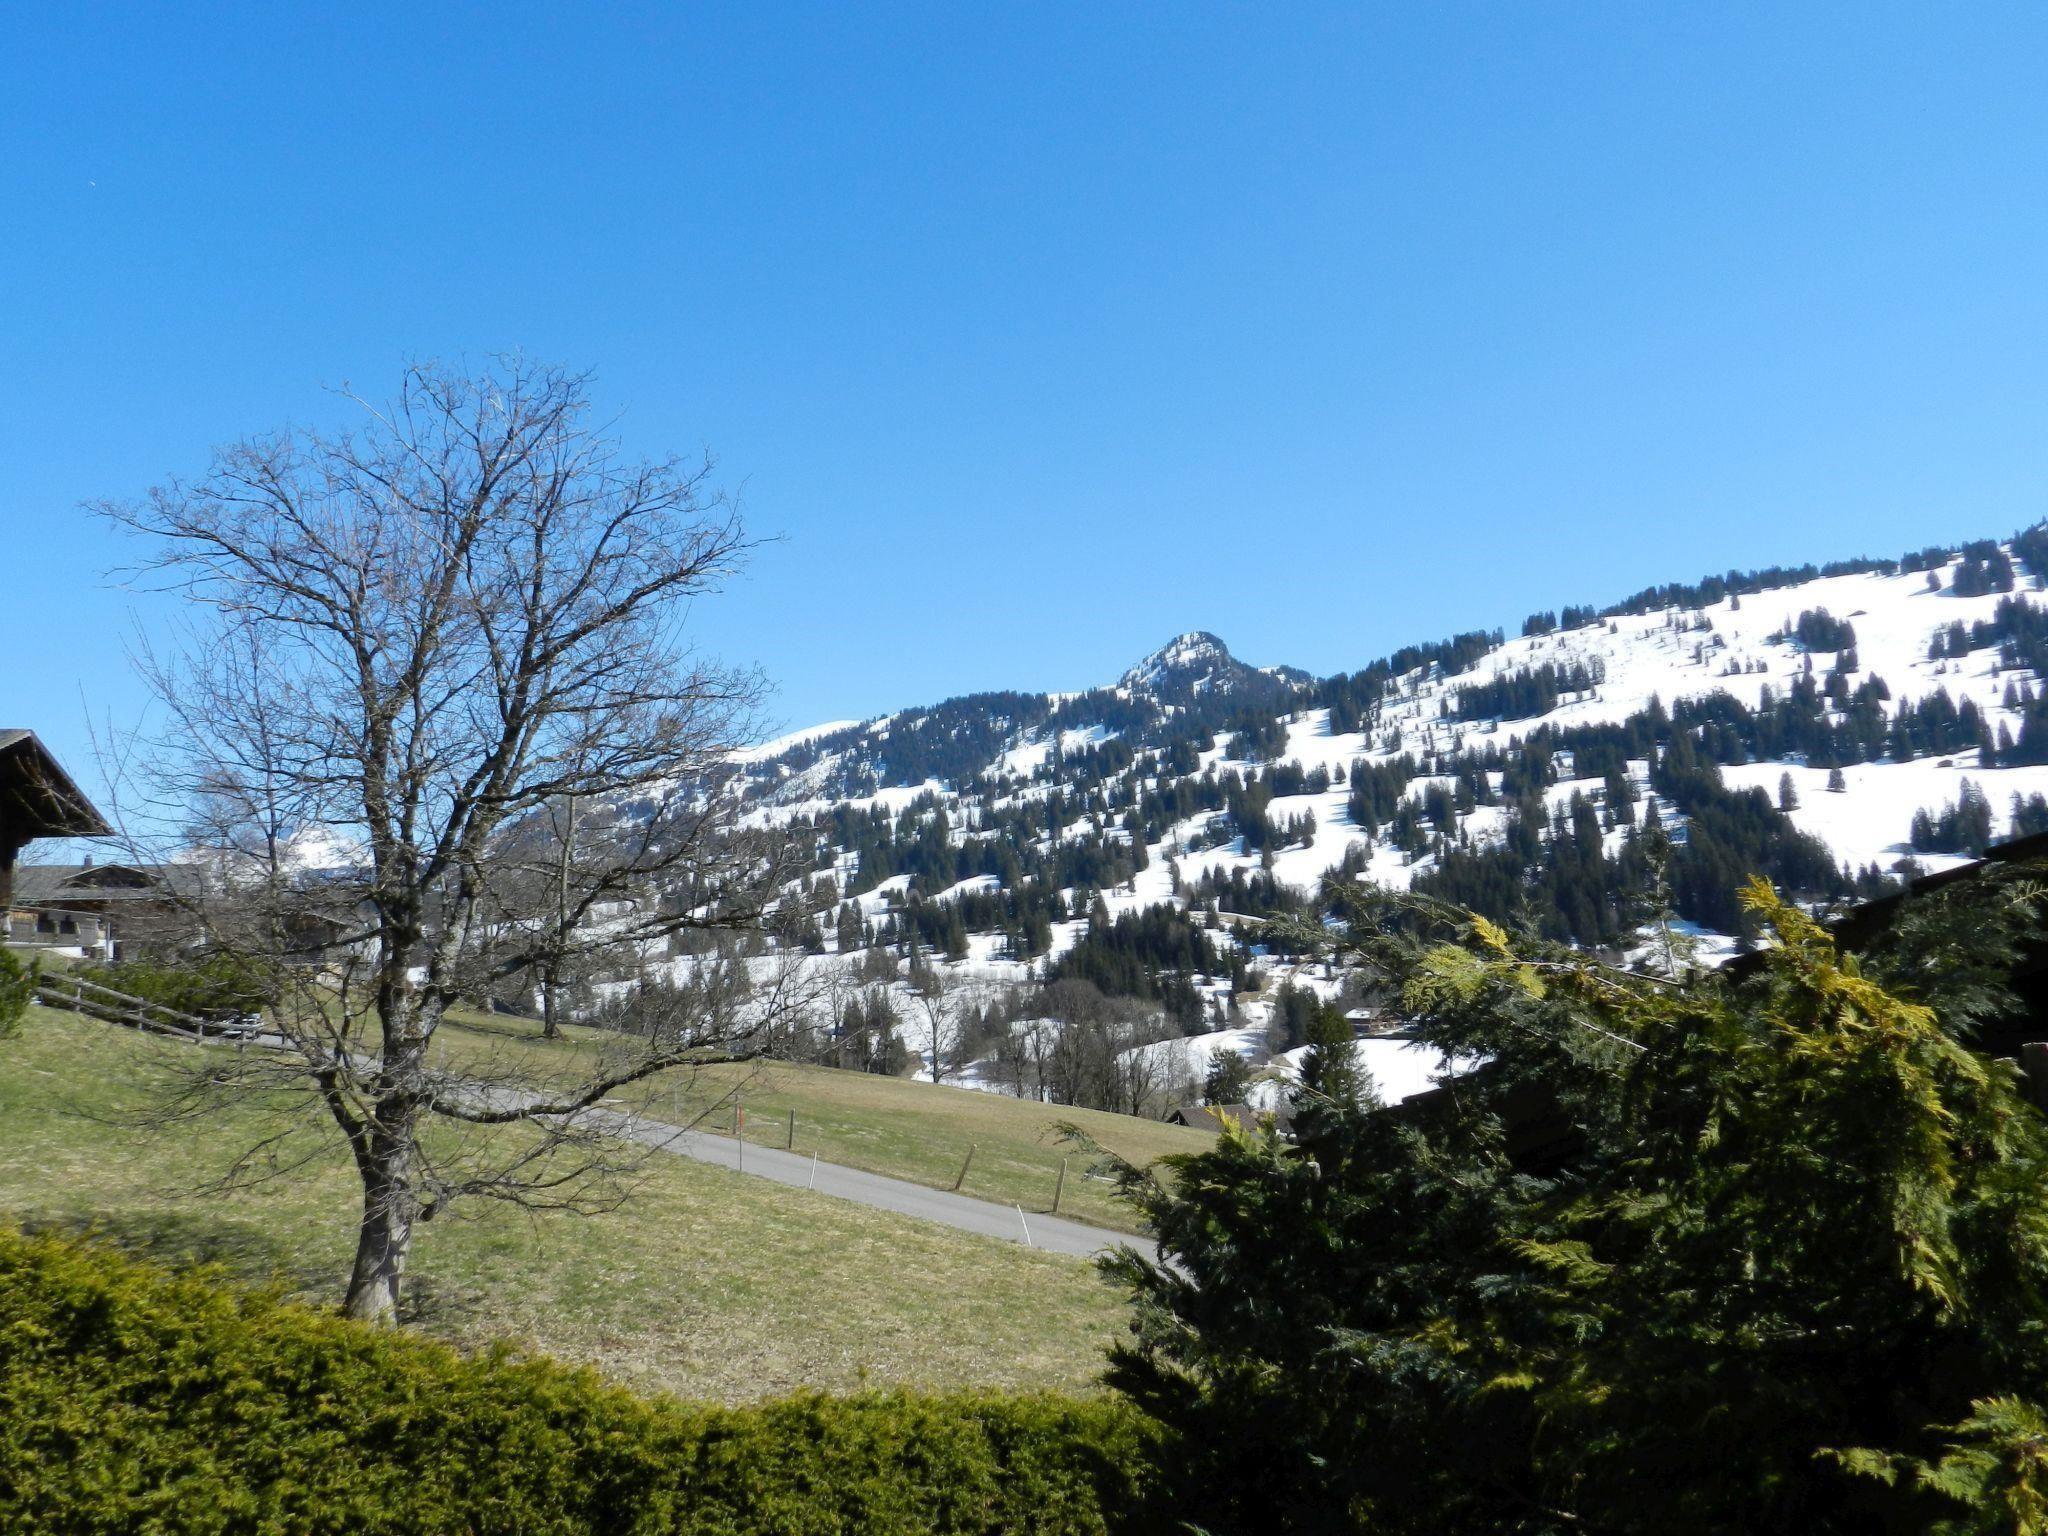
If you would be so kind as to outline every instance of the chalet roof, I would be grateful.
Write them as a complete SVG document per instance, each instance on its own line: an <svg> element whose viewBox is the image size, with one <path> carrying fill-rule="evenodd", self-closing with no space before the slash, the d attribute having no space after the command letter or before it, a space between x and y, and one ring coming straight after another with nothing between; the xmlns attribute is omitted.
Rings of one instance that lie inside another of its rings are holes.
<svg viewBox="0 0 2048 1536"><path fill-rule="evenodd" d="M167 899L172 878L167 866L96 864L22 865L15 870L14 903L21 906L62 905L67 901L116 902L160 902Z"/></svg>
<svg viewBox="0 0 2048 1536"><path fill-rule="evenodd" d="M1996 866L2048 862L2048 833L2038 833L1990 845L1981 857L1909 880L1901 890L1852 906L1828 920L1826 926L1840 945L1855 950L1888 929L1905 900L1955 883L1977 879ZM1737 956L1722 968L1722 974L1741 979L1753 974L1761 967L1766 951L1760 950Z"/></svg>
<svg viewBox="0 0 2048 1536"><path fill-rule="evenodd" d="M1877 937L1895 920L1902 904L1912 897L1959 882L1978 879L1997 866L2041 863L2048 858L2048 834L2036 834L1989 846L1981 858L1911 880L1902 890L1852 907L1830 919L1826 926L1839 944L1852 951ZM1506 1126L1508 1155L1518 1168L1534 1172L1562 1166L1578 1155L1582 1137L1569 1116L1546 1089L1523 1084L1496 1105ZM2048 989L2041 980L2048 971L2048 957L2037 948L2011 977L2025 1012L2017 1023L1996 1027L1976 1037L1975 1047L1995 1056L2015 1053L2020 1042L2040 1037L2048 1023ZM1447 1112L1455 1097L1455 1085L1446 1084L1383 1110L1390 1117L1414 1124ZM1719 974L1739 981L1758 973L1769 951L1760 949L1734 957Z"/></svg>
<svg viewBox="0 0 2048 1536"><path fill-rule="evenodd" d="M1187 1105L1178 1107L1167 1117L1169 1122L1197 1129L1221 1132L1226 1122L1247 1130L1255 1129L1261 1112L1250 1106L1240 1103L1213 1106Z"/></svg>
<svg viewBox="0 0 2048 1536"><path fill-rule="evenodd" d="M0 838L16 844L37 838L60 837L101 837L111 835L111 828L31 730L0 728Z"/></svg>
<svg viewBox="0 0 2048 1536"><path fill-rule="evenodd" d="M1990 845L1977 860L1912 879L1903 889L1850 909L1830 924L1839 939L1853 947L1889 926L1901 904L1909 897L1964 880L1976 879L1995 865L2037 863L2048 860L2048 833L2038 833Z"/></svg>

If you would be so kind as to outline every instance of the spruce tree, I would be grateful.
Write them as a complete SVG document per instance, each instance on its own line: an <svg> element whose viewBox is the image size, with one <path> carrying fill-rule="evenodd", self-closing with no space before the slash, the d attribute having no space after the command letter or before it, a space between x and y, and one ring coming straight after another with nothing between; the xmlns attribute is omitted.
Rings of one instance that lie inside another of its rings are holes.
<svg viewBox="0 0 2048 1536"><path fill-rule="evenodd" d="M1243 1056L1233 1049L1221 1049L1212 1054L1202 1089L1202 1102L1208 1106L1244 1104L1252 1079L1251 1068Z"/></svg>
<svg viewBox="0 0 2048 1536"><path fill-rule="evenodd" d="M1308 1050L1302 1061L1301 1080L1294 1096L1296 1117L1319 1114L1332 1107L1345 1113L1363 1097L1366 1078L1357 1058L1353 1030L1343 1012L1330 1003L1318 1001L1310 1008L1305 1033Z"/></svg>

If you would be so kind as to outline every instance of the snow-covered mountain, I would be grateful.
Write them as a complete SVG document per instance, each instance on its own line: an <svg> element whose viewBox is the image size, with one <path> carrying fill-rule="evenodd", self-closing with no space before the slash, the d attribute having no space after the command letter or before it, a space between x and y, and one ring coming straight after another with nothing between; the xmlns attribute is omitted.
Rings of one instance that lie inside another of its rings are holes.
<svg viewBox="0 0 2048 1536"><path fill-rule="evenodd" d="M1622 802L1653 806L1673 843L1686 843L1694 809L1652 781L1673 736L1690 738L1730 792L1761 788L1792 830L1812 836L1853 876L1888 872L1905 857L1935 868L1959 852L1908 846L1913 812L1954 805L1966 779L1989 800L1993 835L2011 830L2014 798L2048 792L2048 768L2020 749L2038 683L2023 635L2000 614L2035 607L2044 576L2018 547L1984 544L1840 570L1716 578L1603 610L1567 610L1568 628L1540 614L1515 638L1479 634L1412 648L1351 676L1317 680L1293 668L1247 666L1210 633L1185 633L1129 668L1115 686L1069 695L984 693L859 724L834 723L747 754L747 790L754 817L817 831L821 862L848 895L901 875L930 898L952 886L990 835L1004 831L1018 851L1050 856L1054 814L1062 843L1144 852L1143 868L1061 887L1164 903L1181 883L1257 873L1306 894L1330 871L1398 886L1440 877L1457 856L1496 848L1535 790L1553 819L1579 799L1596 811L1609 855L1640 825ZM843 825L852 814L899 816L910 806L944 819L954 867L930 870L928 853L903 863L899 832L853 847ZM1552 745L1540 772L1524 761L1534 741ZM1906 736L1924 715L1932 722L1917 752ZM1818 880L1815 895L1843 895L1840 882Z"/></svg>
<svg viewBox="0 0 2048 1536"><path fill-rule="evenodd" d="M1283 911L1312 917L1325 879L1419 888L1595 946L1627 946L1654 884L1709 943L1737 927L1733 888L1753 871L1816 903L1872 894L1902 874L1955 862L1989 839L2048 826L2048 539L2040 527L2012 539L1828 567L1735 574L1654 590L1610 607L1531 616L1518 635L1470 634L1420 645L1334 678L1244 663L1207 632L1180 634L1108 686L1074 694L989 693L799 733L744 755L746 814L815 847L815 876L790 894L781 940L820 952L913 955L991 986L1065 977L1149 1002L1190 1032L1232 1026L1180 1049L1240 1048L1276 1021L1272 982L1285 977L1329 1002L1342 1000L1342 979L1265 952L1248 920Z"/></svg>
<svg viewBox="0 0 2048 1536"><path fill-rule="evenodd" d="M1951 558L1929 568L1860 570L1755 591L1726 591L1711 601L1614 612L1572 626L1488 641L1463 666L1428 661L1391 676L1371 721L1335 720L1316 680L1294 668L1255 668L1237 660L1214 634L1183 634L1128 669L1114 688L1068 696L976 695L929 709L798 733L780 750L754 749L750 795L776 821L814 817L838 806L901 807L928 793L950 816L959 843L978 816L1044 798L1055 787L1084 800L1099 782L1101 769L1092 760L1054 784L1053 760L1068 764L1119 741L1131 752L1126 777L1147 789L1164 780L1220 771L1265 774L1282 765L1325 772L1327 788L1274 796L1267 816L1275 821L1313 816L1315 833L1285 843L1268 863L1284 883L1308 890L1352 849L1370 853L1364 876L1398 886L1430 873L1440 855L1363 836L1347 808L1350 768L1411 758L1423 767L1448 766L1462 754L1508 749L1549 727L1554 733L1615 724L1659 706L1666 710L1722 696L1753 712L1784 699L1809 678L1823 691L1846 652L1852 686L1881 682L1887 697L1877 701L1888 722L1905 706L1939 693L1977 711L1992 739L2022 732L2028 696L2040 685L2032 670L2011 660L1997 639L1933 655L1935 638L1992 626L2008 600L2048 610L2038 574L2004 545L2013 586L1958 593ZM2010 827L2010 798L2048 791L2048 766L1982 760L1976 741L1901 760L1888 751L1834 763L1795 748L1775 757L1721 764L1729 787L1768 791L1789 775L1796 803L1788 813L1850 867L1888 867L1906 856L1930 868L1957 856L1908 846L1909 822L1918 808L1938 809L1956 799L1965 778L1988 794L1996 833ZM1217 814L1187 818L1149 846L1154 855L1181 855L1184 875L1259 862L1239 839L1190 849L1219 823ZM1853 643L1824 652L1797 634L1800 614L1820 613L1847 625ZM1480 844L1497 835L1507 811L1478 805L1458 815L1457 831ZM1603 777L1574 775L1567 760L1546 797L1606 799ZM1198 770L1175 775L1165 758L1181 743L1198 744ZM1514 682L1534 678L1536 707L1515 712ZM1409 800L1454 776L1420 771L1411 781ZM922 741L914 760L898 757L897 743L946 734L946 742ZM1486 711L1487 685L1500 685L1502 709ZM1646 760L1634 764L1638 790L1648 791ZM830 792L848 781L871 785L863 793ZM1839 767L1843 788L1828 792L1829 769Z"/></svg>
<svg viewBox="0 0 2048 1536"><path fill-rule="evenodd" d="M1285 700L1292 688L1313 682L1311 675L1290 667L1255 668L1234 658L1222 640L1204 630L1183 633L1127 670L1119 681L1118 690L1131 695L1143 694L1163 704L1205 695L1226 696L1245 703Z"/></svg>

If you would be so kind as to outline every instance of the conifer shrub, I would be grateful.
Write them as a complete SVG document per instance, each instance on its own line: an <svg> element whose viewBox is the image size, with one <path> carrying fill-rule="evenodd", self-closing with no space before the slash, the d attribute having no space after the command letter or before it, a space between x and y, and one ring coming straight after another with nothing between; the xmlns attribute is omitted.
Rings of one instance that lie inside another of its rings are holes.
<svg viewBox="0 0 2048 1536"><path fill-rule="evenodd" d="M1746 980L1623 971L1421 898L1337 892L1348 946L1422 1041L1477 1066L1451 1089L1386 1112L1353 1094L1327 1044L1305 1060L1288 1137L1227 1129L1214 1148L1168 1160L1171 1181L1125 1163L1119 1174L1161 1240L1161 1263L1128 1251L1104 1263L1138 1305L1132 1337L1113 1350L1110 1380L1166 1427L1171 1491L1213 1536L1356 1530L1417 1536L1948 1533L2048 1533L2048 1123L2023 1092L2020 1070L1970 1049L1979 1028L2018 1006L2004 980L2039 937L2048 891L2031 871L1909 901L1886 941L1850 956L1810 916L1753 882L1744 900L1771 944Z"/></svg>
<svg viewBox="0 0 2048 1536"><path fill-rule="evenodd" d="M174 964L138 960L77 967L75 971L89 981L188 1014L205 1017L260 1011L276 992L276 980L260 962L222 952Z"/></svg>
<svg viewBox="0 0 2048 1536"><path fill-rule="evenodd" d="M812 1533L1098 1533L1141 1529L1150 1443L1143 1420L1117 1403L1041 1396L806 1396L738 1409L639 1398L584 1371L503 1351L475 1357L402 1332L375 1330L236 1287L212 1270L173 1273L97 1245L0 1228L0 1530L373 1533L483 1532L808 1536Z"/></svg>
<svg viewBox="0 0 2048 1536"><path fill-rule="evenodd" d="M28 1005L34 1000L37 971L33 961L26 961L4 949L0 949L0 1039L13 1033Z"/></svg>

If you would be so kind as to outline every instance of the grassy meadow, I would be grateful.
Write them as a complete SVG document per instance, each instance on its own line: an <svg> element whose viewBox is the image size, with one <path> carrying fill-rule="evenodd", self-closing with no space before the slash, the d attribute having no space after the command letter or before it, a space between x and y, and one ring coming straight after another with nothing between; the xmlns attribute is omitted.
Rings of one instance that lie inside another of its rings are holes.
<svg viewBox="0 0 2048 1536"><path fill-rule="evenodd" d="M1090 1156L1061 1140L1061 1126L1072 1123L1104 1147L1142 1166L1166 1155L1199 1150L1213 1140L1209 1133L1134 1117L1042 1103L919 1081L780 1062L705 1068L623 1091L619 1099L656 1117L732 1135L738 1107L744 1107L748 1142L784 1147L795 1114L794 1150L831 1161L940 1188L950 1188L967 1161L963 1192L1037 1213L1049 1211L1057 1188L1060 1214L1125 1232L1135 1229L1131 1215L1104 1178L1090 1173ZM493 1064L569 1074L583 1071L604 1047L602 1032L570 1026L562 1043L539 1039L537 1022L457 1010L448 1017L438 1038L449 1064L488 1072Z"/></svg>
<svg viewBox="0 0 2048 1536"><path fill-rule="evenodd" d="M427 1333L469 1347L506 1340L593 1365L622 1383L732 1404L808 1388L835 1392L865 1386L1089 1390L1125 1309L1087 1263L931 1225L678 1159L650 1161L634 1199L611 1215L537 1215L477 1200L420 1227L411 1268L411 1320ZM258 1107L154 1129L135 1124L170 1066L206 1049L36 1008L13 1039L0 1042L0 1217L29 1226L95 1232L172 1263L211 1261L310 1301L337 1300L352 1251L357 1189L342 1146L330 1130L312 1158L255 1187L223 1194L213 1187L230 1162L273 1123ZM744 1088L751 1132L779 1142L796 1107L799 1149L931 1183L950 1183L967 1139L979 1144L968 1189L1044 1209L1060 1153L1044 1129L1067 1111L855 1075L776 1066ZM449 1058L598 1049L585 1038L561 1048L523 1038L524 1022L477 1019L447 1033ZM1191 1133L1103 1115L1128 1156L1176 1150ZM1063 1212L1109 1213L1075 1160ZM703 1073L690 1092L709 1103L724 1086Z"/></svg>

